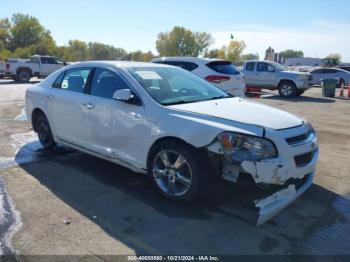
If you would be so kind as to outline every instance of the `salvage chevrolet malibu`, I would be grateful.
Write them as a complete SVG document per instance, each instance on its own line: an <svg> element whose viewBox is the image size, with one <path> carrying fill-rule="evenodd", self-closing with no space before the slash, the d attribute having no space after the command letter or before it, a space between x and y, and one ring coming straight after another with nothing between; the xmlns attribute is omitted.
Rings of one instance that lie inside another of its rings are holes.
<svg viewBox="0 0 350 262"><path fill-rule="evenodd" d="M260 209L259 223L262 223L292 202L312 184L318 153L318 148L316 134L311 124L289 113L230 95L204 80L180 68L160 64L129 62L89 62L77 63L63 68L55 72L42 82L29 88L26 93L26 112L41 143L47 149L51 149L59 143L127 167L136 172L149 174L155 186L163 196L175 200L193 200L206 190L208 177L216 175L234 183L244 180L260 188L279 188L273 194L256 202L256 207Z"/></svg>

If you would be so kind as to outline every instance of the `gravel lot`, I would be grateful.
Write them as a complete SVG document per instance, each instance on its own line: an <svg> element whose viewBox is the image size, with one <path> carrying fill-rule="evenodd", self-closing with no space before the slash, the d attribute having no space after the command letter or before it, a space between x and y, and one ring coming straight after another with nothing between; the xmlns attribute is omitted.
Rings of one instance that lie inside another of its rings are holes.
<svg viewBox="0 0 350 262"><path fill-rule="evenodd" d="M95 255L96 260L105 259L96 255L125 254L208 254L212 255L245 254L302 254L349 255L350 229L350 100L337 98L331 99L321 97L321 89L314 88L298 99L284 100L275 95L260 99L257 101L289 111L305 118L313 124L319 134L320 158L314 184L302 197L267 223L259 227L254 224L255 213L245 205L245 197L249 198L249 192L242 192L227 183L216 183L207 196L197 203L191 205L177 204L163 199L153 188L147 177L133 173L119 166L82 153L61 147L54 152L44 152L36 140L35 134L31 133L26 122L20 116L24 101L24 91L31 84L15 84L8 80L0 80L0 208L3 201L3 212L8 218L0 218L0 249L5 253L10 253L9 240L14 232L11 248L21 254L30 255ZM7 195L2 186L4 182ZM70 260L78 260L77 256Z"/></svg>

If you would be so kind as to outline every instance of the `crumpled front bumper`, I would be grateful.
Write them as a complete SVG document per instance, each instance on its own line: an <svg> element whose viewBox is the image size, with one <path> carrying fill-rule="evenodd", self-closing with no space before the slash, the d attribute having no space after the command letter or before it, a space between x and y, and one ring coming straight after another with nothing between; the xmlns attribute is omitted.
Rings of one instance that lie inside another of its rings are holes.
<svg viewBox="0 0 350 262"><path fill-rule="evenodd" d="M256 208L260 208L259 215L257 222L258 226L264 223L272 218L282 210L297 199L301 195L312 185L313 179L315 172L308 175L307 179L304 184L297 189L295 185L291 184L286 188L275 193L263 199L256 201Z"/></svg>
<svg viewBox="0 0 350 262"><path fill-rule="evenodd" d="M281 130L267 130L264 136L274 142L279 154L277 158L258 161L243 161L239 163L229 163L222 154L223 166L222 177L232 182L239 182L244 177L251 177L254 182L257 186L269 188L274 190L266 190L266 195L254 201L255 207L259 209L259 216L257 222L258 226L270 219L287 206L294 201L312 185L312 181L315 174L316 166L319 154L317 142L317 137L315 133L308 133L308 126L305 124L300 126L289 129ZM213 144L208 149L212 152L220 152L217 147L221 145ZM292 141L306 133L305 138L295 143Z"/></svg>

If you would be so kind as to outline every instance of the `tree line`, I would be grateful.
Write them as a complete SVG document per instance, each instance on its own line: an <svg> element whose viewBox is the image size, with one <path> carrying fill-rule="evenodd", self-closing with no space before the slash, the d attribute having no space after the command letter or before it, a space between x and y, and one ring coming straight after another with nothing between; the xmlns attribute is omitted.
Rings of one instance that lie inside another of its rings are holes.
<svg viewBox="0 0 350 262"><path fill-rule="evenodd" d="M139 50L130 52L126 51L125 49L97 42L86 42L76 39L69 40L67 44L62 46L58 46L52 36L50 31L43 26L36 17L24 14L16 13L10 18L6 18L0 19L0 61L10 57L21 58L27 58L34 54L56 56L68 61L101 60L121 60L144 61L149 61L155 56L151 51L145 52ZM254 59L258 56L254 54L242 54L245 47L244 41L235 41L231 40L228 46L223 46L222 48L209 50L209 48L214 42L212 35L205 32L194 32L183 27L176 26L171 31L159 33L156 42L156 48L160 56L203 56L213 58L224 58L236 62L243 59Z"/></svg>
<svg viewBox="0 0 350 262"><path fill-rule="evenodd" d="M52 36L50 31L43 26L36 17L24 14L16 13L10 18L6 18L0 19L0 61L10 57L21 58L27 58L34 54L56 56L68 61L101 60L120 60L143 61L149 61L155 56L151 51L145 52L139 50L135 51L129 52L122 48L97 42L85 42L77 39L69 40L67 44L62 46L58 46ZM183 27L175 26L171 31L159 33L155 44L159 56L202 56L210 58L220 58L229 60L235 63L242 62L246 60L259 59L258 54L249 53L243 54L246 47L245 42L234 40L232 34L230 40L227 45L217 49L208 49L214 42L212 35L205 32L194 32ZM293 57L303 57L303 52L289 49L280 53L284 58Z"/></svg>

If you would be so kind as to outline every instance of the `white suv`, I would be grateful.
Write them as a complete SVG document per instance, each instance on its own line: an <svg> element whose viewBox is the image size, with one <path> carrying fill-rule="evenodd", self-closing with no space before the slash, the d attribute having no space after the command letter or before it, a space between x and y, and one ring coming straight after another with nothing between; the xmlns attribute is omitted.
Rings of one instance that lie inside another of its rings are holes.
<svg viewBox="0 0 350 262"><path fill-rule="evenodd" d="M177 66L189 71L198 76L212 83L226 92L239 97L244 97L245 95L246 88L243 74L229 61L220 59L214 59L191 57L164 57L151 60L151 62Z"/></svg>
<svg viewBox="0 0 350 262"><path fill-rule="evenodd" d="M283 111L251 101L231 96L208 82L184 70L171 66L150 63L120 62L86 62L73 64L55 72L42 82L27 89L26 96L26 111L29 119L43 146L48 149L54 148L57 142L129 168L135 172L149 174L155 186L165 197L176 200L191 200L206 192L208 178L212 176L221 177L234 183L242 181L268 189L265 193L267 197L255 202L260 211L259 223L263 222L293 201L312 184L318 153L316 134L311 125L304 120Z"/></svg>

